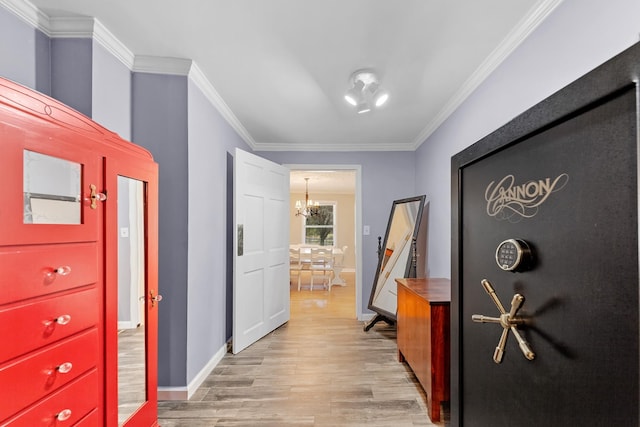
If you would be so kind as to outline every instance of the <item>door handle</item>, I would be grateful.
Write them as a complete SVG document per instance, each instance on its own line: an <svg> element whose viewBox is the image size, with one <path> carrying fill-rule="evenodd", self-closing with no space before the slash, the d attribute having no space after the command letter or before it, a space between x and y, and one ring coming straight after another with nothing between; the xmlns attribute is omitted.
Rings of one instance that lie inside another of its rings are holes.
<svg viewBox="0 0 640 427"><path fill-rule="evenodd" d="M150 290L150 296L151 306L154 307L155 307L156 302L160 302L163 298L161 294L154 295L154 290Z"/></svg>
<svg viewBox="0 0 640 427"><path fill-rule="evenodd" d="M524 297L520 294L515 294L512 299L511 304L510 311L506 312L505 308L501 303L491 283L484 278L481 282L483 287L500 312L500 317L492 317L476 314L472 315L472 321L479 323L495 323L500 324L503 328L499 342L494 352L493 361L498 364L502 362L509 331L514 335L523 354L529 360L534 360L535 354L529 345L519 332L518 325L524 324L524 319L516 315L524 303Z"/></svg>
<svg viewBox="0 0 640 427"><path fill-rule="evenodd" d="M98 201L102 202L108 199L105 193L103 193L97 192L97 188L95 184L90 184L90 205L91 209L97 209L97 203Z"/></svg>

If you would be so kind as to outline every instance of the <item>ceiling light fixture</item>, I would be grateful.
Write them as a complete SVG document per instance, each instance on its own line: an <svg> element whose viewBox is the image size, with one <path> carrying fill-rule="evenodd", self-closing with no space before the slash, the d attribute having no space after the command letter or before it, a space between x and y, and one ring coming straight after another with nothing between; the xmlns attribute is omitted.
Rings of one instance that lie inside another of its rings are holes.
<svg viewBox="0 0 640 427"><path fill-rule="evenodd" d="M388 101L390 93L380 88L379 79L373 71L369 70L358 70L351 75L350 79L351 87L344 96L345 100L351 105L355 107L358 114L362 114L370 111L374 107L380 107Z"/></svg>
<svg viewBox="0 0 640 427"><path fill-rule="evenodd" d="M352 88L348 90L344 97L347 102L353 106L357 106L359 101L361 97L361 93L364 87L364 83L362 81L358 81L354 83Z"/></svg>
<svg viewBox="0 0 640 427"><path fill-rule="evenodd" d="M306 182L305 201L304 206L300 200L297 200L295 204L296 211L295 215L298 216L303 215L301 216L306 216L304 217L318 215L319 211L319 204L316 200L315 204L309 197L308 192L308 182L309 178L304 178Z"/></svg>

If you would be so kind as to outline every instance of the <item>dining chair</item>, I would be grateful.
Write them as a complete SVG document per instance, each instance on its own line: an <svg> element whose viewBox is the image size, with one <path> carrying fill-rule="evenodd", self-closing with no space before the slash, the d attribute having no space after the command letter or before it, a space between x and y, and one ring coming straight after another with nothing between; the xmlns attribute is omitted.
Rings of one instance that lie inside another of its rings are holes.
<svg viewBox="0 0 640 427"><path fill-rule="evenodd" d="M289 248L290 262L290 283L294 282L293 281L293 275L297 276L298 291L300 291L301 285L301 276L303 267L302 265L302 261L299 249L295 248Z"/></svg>
<svg viewBox="0 0 640 427"><path fill-rule="evenodd" d="M311 281L310 290L313 291L314 281L314 277L321 276L323 287L329 288L330 286L331 275L333 271L333 259L332 248L316 247L311 249L311 262L310 266L311 276Z"/></svg>

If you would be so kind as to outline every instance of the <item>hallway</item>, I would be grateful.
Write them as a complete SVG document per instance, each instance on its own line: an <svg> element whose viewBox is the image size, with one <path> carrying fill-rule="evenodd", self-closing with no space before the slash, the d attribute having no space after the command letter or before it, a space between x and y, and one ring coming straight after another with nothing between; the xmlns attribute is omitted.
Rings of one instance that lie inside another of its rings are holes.
<svg viewBox="0 0 640 427"><path fill-rule="evenodd" d="M354 318L355 296L354 273L342 273L348 283L346 287L335 286L330 293L323 290L309 291L308 286L298 293L297 284L291 287L291 321L237 355L227 354L189 401L185 402L171 401L159 402L160 425L164 427L245 426L249 427L262 426L341 426L398 427L433 426L427 415L424 395L415 377L407 367L397 361L395 330L380 322L368 332L364 332L362 323Z"/></svg>

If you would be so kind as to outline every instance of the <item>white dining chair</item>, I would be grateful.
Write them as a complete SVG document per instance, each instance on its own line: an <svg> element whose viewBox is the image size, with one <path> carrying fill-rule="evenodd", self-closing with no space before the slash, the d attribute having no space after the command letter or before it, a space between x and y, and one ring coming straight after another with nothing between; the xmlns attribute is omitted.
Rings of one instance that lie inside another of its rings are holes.
<svg viewBox="0 0 640 427"><path fill-rule="evenodd" d="M310 290L313 291L314 281L314 277L318 276L322 276L322 286L328 288L333 270L333 259L332 248L327 248L319 247L311 249L311 262L310 266L311 276L311 281Z"/></svg>
<svg viewBox="0 0 640 427"><path fill-rule="evenodd" d="M294 276L297 276L297 283L298 291L300 291L301 285L302 264L302 260L300 254L300 250L296 248L289 248L290 260L290 284L293 283Z"/></svg>

